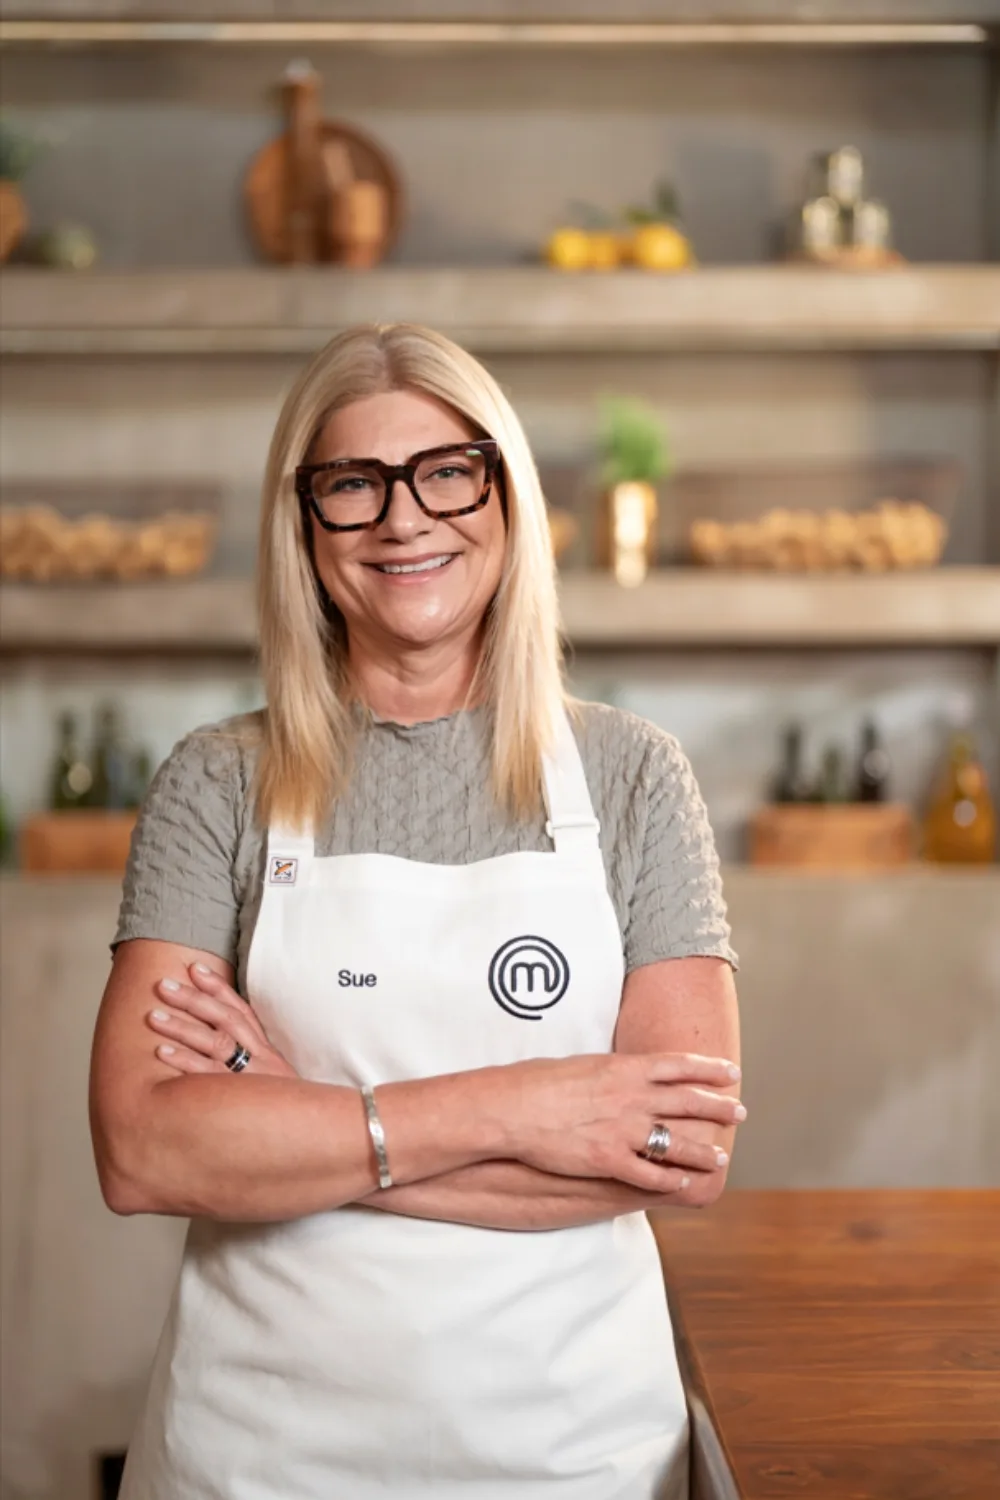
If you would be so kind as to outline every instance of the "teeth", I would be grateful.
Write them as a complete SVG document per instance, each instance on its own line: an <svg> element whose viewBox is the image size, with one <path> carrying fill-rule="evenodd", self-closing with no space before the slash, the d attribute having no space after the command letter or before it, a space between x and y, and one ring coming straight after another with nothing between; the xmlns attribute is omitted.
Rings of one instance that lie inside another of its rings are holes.
<svg viewBox="0 0 1000 1500"><path fill-rule="evenodd" d="M409 564L386 564L376 565L379 571L390 574L404 574L428 571L442 567L451 560L452 555L444 555L421 563Z"/></svg>

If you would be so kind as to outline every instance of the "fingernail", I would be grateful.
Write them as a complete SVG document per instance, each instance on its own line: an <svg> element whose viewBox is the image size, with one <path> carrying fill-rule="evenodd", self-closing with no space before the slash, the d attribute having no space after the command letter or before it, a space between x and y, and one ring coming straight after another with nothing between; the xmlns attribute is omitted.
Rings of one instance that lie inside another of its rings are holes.
<svg viewBox="0 0 1000 1500"><path fill-rule="evenodd" d="M748 1115L746 1109L742 1104L738 1104L735 1109L734 1116L737 1121L744 1121Z"/></svg>
<svg viewBox="0 0 1000 1500"><path fill-rule="evenodd" d="M206 965L200 962L194 964L194 969L197 973L208 976L211 976L213 971Z"/></svg>
<svg viewBox="0 0 1000 1500"><path fill-rule="evenodd" d="M161 1021L166 1021L170 1019L169 1013L155 1008L151 1014L152 1018Z"/></svg>
<svg viewBox="0 0 1000 1500"><path fill-rule="evenodd" d="M723 1150L717 1148L716 1155L716 1165L721 1168L727 1164L729 1160L729 1155Z"/></svg>
<svg viewBox="0 0 1000 1500"><path fill-rule="evenodd" d="M173 1055L176 1050L173 1046L167 1045L161 1045L156 1049L158 1054L162 1057Z"/></svg>
<svg viewBox="0 0 1000 1500"><path fill-rule="evenodd" d="M180 990L180 983L172 979L166 978L160 981L161 988L170 992L174 992Z"/></svg>
<svg viewBox="0 0 1000 1500"><path fill-rule="evenodd" d="M729 1077L735 1081L741 1078L742 1075L740 1067L730 1062L727 1066L727 1072Z"/></svg>

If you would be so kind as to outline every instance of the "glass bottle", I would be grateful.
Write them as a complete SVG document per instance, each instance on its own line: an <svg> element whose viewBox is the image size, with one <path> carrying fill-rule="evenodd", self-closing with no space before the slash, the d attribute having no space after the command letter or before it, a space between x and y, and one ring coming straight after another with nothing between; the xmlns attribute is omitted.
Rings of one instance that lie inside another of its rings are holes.
<svg viewBox="0 0 1000 1500"><path fill-rule="evenodd" d="M889 760L876 726L872 720L867 720L862 727L860 751L855 774L854 799L862 803L878 803L888 801Z"/></svg>
<svg viewBox="0 0 1000 1500"><path fill-rule="evenodd" d="M59 715L57 749L50 775L48 803L50 809L58 811L77 809L88 805L93 780L92 773L80 750L76 715L67 711Z"/></svg>
<svg viewBox="0 0 1000 1500"><path fill-rule="evenodd" d="M0 866L5 867L12 862L14 847L14 825L10 804L4 792L0 789Z"/></svg>
<svg viewBox="0 0 1000 1500"><path fill-rule="evenodd" d="M823 754L821 771L817 789L817 801L825 805L842 804L848 800L844 767L844 758L842 750L838 746L832 745L826 748Z"/></svg>
<svg viewBox="0 0 1000 1500"><path fill-rule="evenodd" d="M152 756L146 747L140 747L135 753L131 761L129 791L127 806L131 810L137 810L143 802L152 777Z"/></svg>
<svg viewBox="0 0 1000 1500"><path fill-rule="evenodd" d="M996 816L985 771L977 756L974 740L968 733L956 733L952 738L946 763L934 789L924 823L924 857L931 861L949 863L990 863L994 857L996 841Z"/></svg>
<svg viewBox="0 0 1000 1500"><path fill-rule="evenodd" d="M802 750L803 744L803 733L801 725L793 723L787 726L783 735L783 749L781 765L772 789L772 801L778 804L798 804L810 801L811 791L803 766Z"/></svg>
<svg viewBox="0 0 1000 1500"><path fill-rule="evenodd" d="M92 782L87 804L94 808L120 811L130 804L131 765L129 752L123 741L120 713L116 705L110 703L101 706L97 711L95 741L91 760Z"/></svg>

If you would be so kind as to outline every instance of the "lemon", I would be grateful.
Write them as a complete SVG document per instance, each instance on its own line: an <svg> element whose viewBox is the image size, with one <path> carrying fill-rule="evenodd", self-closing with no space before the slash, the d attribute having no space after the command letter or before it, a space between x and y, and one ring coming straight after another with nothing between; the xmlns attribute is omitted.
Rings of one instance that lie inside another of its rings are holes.
<svg viewBox="0 0 1000 1500"><path fill-rule="evenodd" d="M589 266L596 270L612 270L617 268L621 260L620 236L613 231L593 231L589 234L590 248Z"/></svg>
<svg viewBox="0 0 1000 1500"><path fill-rule="evenodd" d="M545 253L548 263L555 268L566 271L574 271L587 268L591 263L591 236L584 230L568 226L556 230L548 240Z"/></svg>
<svg viewBox="0 0 1000 1500"><path fill-rule="evenodd" d="M692 246L686 236L673 226L665 223L649 223L636 230L632 238L632 257L637 265L646 269L661 271L677 271L685 269L693 262Z"/></svg>

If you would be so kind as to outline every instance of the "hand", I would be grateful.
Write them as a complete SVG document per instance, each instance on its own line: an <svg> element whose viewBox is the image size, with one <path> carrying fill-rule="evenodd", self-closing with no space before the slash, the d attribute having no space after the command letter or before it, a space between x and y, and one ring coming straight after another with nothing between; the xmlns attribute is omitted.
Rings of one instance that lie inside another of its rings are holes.
<svg viewBox="0 0 1000 1500"><path fill-rule="evenodd" d="M171 979L160 980L156 987L164 1005L148 1014L147 1021L151 1028L166 1040L156 1048L156 1056L181 1074L227 1073L226 1062L240 1045L250 1053L250 1061L244 1071L260 1076L297 1077L297 1072L270 1043L252 1008L223 980L203 964L191 964L188 969L191 984L183 984Z"/></svg>
<svg viewBox="0 0 1000 1500"><path fill-rule="evenodd" d="M740 1071L727 1061L690 1053L584 1055L557 1061L535 1060L499 1069L500 1099L512 1137L510 1155L539 1170L568 1176L613 1179L653 1193L667 1193L685 1188L690 1171L713 1172L725 1166L728 1158L719 1148L684 1134L685 1121L706 1121L730 1128L747 1115L739 1101L716 1090L732 1087ZM668 1122L673 1136L665 1164L653 1163L641 1156L656 1121Z"/></svg>

